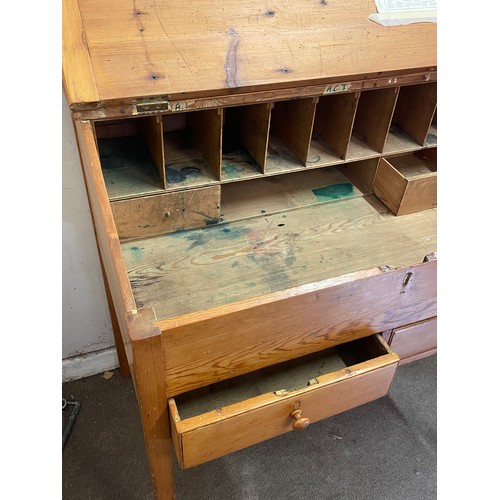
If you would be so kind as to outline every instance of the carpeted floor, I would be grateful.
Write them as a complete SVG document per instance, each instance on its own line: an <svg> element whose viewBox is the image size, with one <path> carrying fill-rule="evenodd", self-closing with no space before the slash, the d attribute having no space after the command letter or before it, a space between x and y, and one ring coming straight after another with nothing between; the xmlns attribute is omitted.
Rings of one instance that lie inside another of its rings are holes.
<svg viewBox="0 0 500 500"><path fill-rule="evenodd" d="M303 432L292 432L185 471L175 468L176 499L181 500L276 500L298 498L310 500L424 500L437 498L436 435L436 355L399 367L387 397L312 425ZM108 381L100 375L64 384L62 388L63 398L81 401L80 412L63 453L63 500L140 500L153 499L140 427L140 421L131 379L122 379L117 371Z"/></svg>

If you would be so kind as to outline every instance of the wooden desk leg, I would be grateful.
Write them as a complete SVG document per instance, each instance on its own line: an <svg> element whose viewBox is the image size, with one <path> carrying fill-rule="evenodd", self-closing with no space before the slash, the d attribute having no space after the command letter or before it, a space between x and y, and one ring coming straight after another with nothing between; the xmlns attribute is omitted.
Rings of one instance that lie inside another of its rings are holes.
<svg viewBox="0 0 500 500"><path fill-rule="evenodd" d="M156 500L171 500L175 498L173 476L173 449L170 430L161 343L161 335L158 328L148 329L148 317L140 311L129 319L133 358L133 378L141 416L142 425L152 482Z"/></svg>
<svg viewBox="0 0 500 500"><path fill-rule="evenodd" d="M107 299L112 325L113 332L119 361L120 376L129 377L132 375L126 354L124 343L112 298L108 281L99 250L99 255Z"/></svg>

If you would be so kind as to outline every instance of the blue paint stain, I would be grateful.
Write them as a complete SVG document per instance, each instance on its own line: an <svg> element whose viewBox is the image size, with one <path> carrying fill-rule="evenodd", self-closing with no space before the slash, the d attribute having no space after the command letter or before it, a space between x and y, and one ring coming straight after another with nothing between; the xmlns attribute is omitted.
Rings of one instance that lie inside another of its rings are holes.
<svg viewBox="0 0 500 500"><path fill-rule="evenodd" d="M129 248L129 252L130 252L132 257L135 261L139 261L141 259L142 249L136 246L134 246Z"/></svg>
<svg viewBox="0 0 500 500"><path fill-rule="evenodd" d="M353 195L353 187L352 183L345 182L347 183L342 183L326 186L312 190L318 201L327 201L349 197Z"/></svg>
<svg viewBox="0 0 500 500"><path fill-rule="evenodd" d="M212 240L230 240L239 238L249 232L249 229L245 227L235 227L231 228L227 227L221 227L218 223L214 225L210 225L202 230L198 229L178 230L168 235L168 237L181 238L191 242L187 249L190 250L207 243Z"/></svg>
<svg viewBox="0 0 500 500"><path fill-rule="evenodd" d="M192 177L196 177L200 175L201 171L198 167L182 167L181 169L177 169L167 166L166 171L167 169L167 178L168 182L173 184L183 182Z"/></svg>

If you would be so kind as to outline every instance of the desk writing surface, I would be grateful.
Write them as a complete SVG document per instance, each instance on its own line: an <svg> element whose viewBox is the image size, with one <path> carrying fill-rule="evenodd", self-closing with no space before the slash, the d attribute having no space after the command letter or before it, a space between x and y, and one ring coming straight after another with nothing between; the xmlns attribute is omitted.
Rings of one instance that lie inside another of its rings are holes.
<svg viewBox="0 0 500 500"><path fill-rule="evenodd" d="M289 1L193 0L189 2L176 2L165 0L64 0L63 17L63 71L68 100L72 103L156 95L187 93L193 95L212 93L226 94L239 89L278 86L290 86L345 76L371 74L437 66L435 23L422 23L393 27L383 27L369 20L368 15L377 11L373 0L299 0Z"/></svg>

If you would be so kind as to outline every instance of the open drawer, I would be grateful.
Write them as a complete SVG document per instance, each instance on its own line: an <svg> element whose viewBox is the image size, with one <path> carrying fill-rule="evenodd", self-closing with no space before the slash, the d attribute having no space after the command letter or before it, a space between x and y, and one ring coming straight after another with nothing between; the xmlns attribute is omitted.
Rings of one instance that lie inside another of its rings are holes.
<svg viewBox="0 0 500 500"><path fill-rule="evenodd" d="M380 158L374 184L374 194L396 215L403 215L437 207L437 148L431 148L414 153L385 158Z"/></svg>
<svg viewBox="0 0 500 500"><path fill-rule="evenodd" d="M168 400L173 441L179 463L182 468L188 468L287 432L306 428L309 424L353 408L386 395L394 375L399 358L378 334L340 345L320 352L283 363L177 396Z"/></svg>

